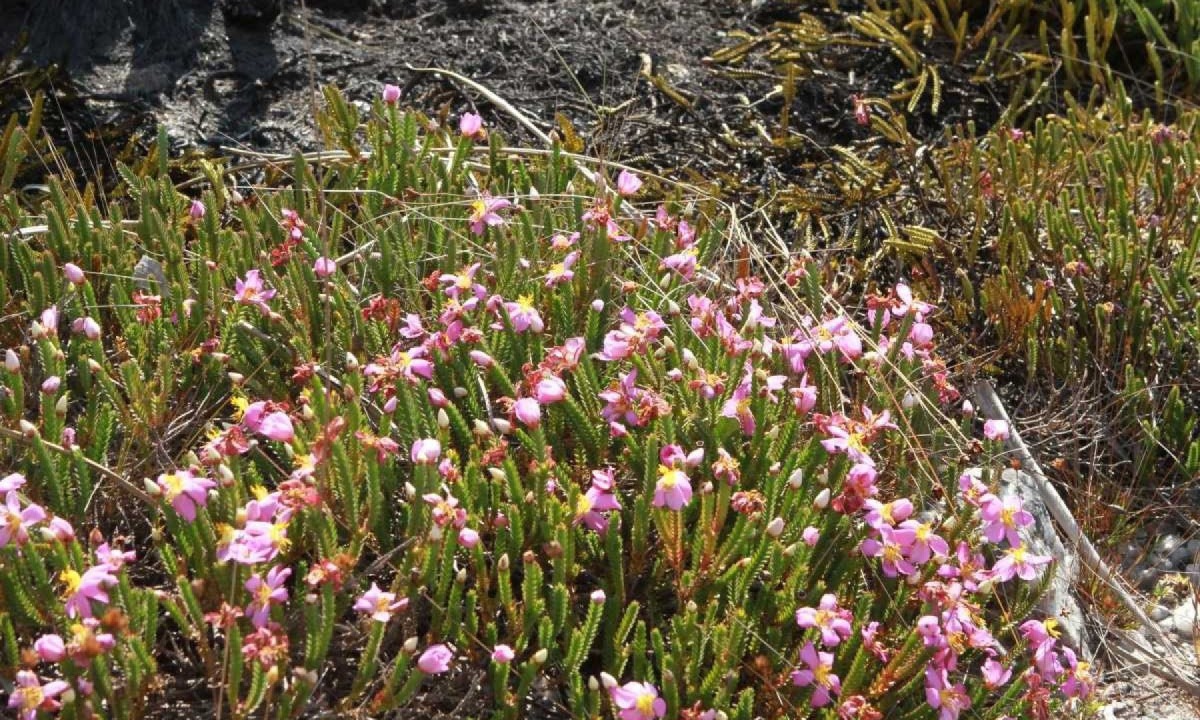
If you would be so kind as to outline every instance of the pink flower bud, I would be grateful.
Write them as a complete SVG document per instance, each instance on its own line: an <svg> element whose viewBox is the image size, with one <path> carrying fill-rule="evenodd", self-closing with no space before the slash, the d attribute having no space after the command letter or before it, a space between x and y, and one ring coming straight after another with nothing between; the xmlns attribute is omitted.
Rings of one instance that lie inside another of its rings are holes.
<svg viewBox="0 0 1200 720"><path fill-rule="evenodd" d="M463 547L469 549L476 547L480 541L479 533L472 529L463 527L459 532L458 537L458 543Z"/></svg>
<svg viewBox="0 0 1200 720"><path fill-rule="evenodd" d="M536 399L532 398L522 398L514 404L513 412L517 420L528 427L537 427L540 422L540 405Z"/></svg>
<svg viewBox="0 0 1200 720"><path fill-rule="evenodd" d="M101 336L101 328L97 321L90 317L78 318L72 322L72 329L75 333L84 335L88 340L98 340Z"/></svg>
<svg viewBox="0 0 1200 720"><path fill-rule="evenodd" d="M592 592L590 596L590 601L594 604L602 604L606 602L606 594L604 590L599 589Z"/></svg>
<svg viewBox="0 0 1200 720"><path fill-rule="evenodd" d="M469 138L478 139L482 133L483 121L481 116L475 113L467 112L460 117L459 129L462 136Z"/></svg>
<svg viewBox="0 0 1200 720"><path fill-rule="evenodd" d="M385 84L382 93L382 99L386 104L393 105L397 103L401 96L401 90L398 86L391 84Z"/></svg>
<svg viewBox="0 0 1200 720"><path fill-rule="evenodd" d="M439 674L448 671L453 655L451 651L443 644L437 644L427 648L420 656L417 663L418 667L422 673L429 674Z"/></svg>
<svg viewBox="0 0 1200 720"><path fill-rule="evenodd" d="M323 257L319 257L315 262L313 266L313 271L318 277L323 279L332 276L337 270L337 266L335 261L329 258Z"/></svg>
<svg viewBox="0 0 1200 720"><path fill-rule="evenodd" d="M81 268L73 263L66 263L63 267L63 273L67 280L73 284L78 285L83 284L86 280L84 272Z"/></svg>
<svg viewBox="0 0 1200 720"><path fill-rule="evenodd" d="M810 547L816 546L820 536L820 532L816 527L808 526L802 532L801 536L804 543Z"/></svg>
<svg viewBox="0 0 1200 720"><path fill-rule="evenodd" d="M206 214L206 207L203 202L198 199L192 201L189 210L189 216L194 220L201 220Z"/></svg>
<svg viewBox="0 0 1200 720"><path fill-rule="evenodd" d="M419 465L432 465L436 464L440 456L441 450L441 446L438 440L430 438L416 440L412 446L410 456L413 463Z"/></svg>
<svg viewBox="0 0 1200 720"><path fill-rule="evenodd" d="M61 378L56 375L45 378L41 385L41 392L45 394L50 395L57 393L61 384Z"/></svg>
<svg viewBox="0 0 1200 720"><path fill-rule="evenodd" d="M515 654L510 646L503 644L495 645L492 655L492 660L499 664L506 664L510 662L515 658Z"/></svg>
<svg viewBox="0 0 1200 720"><path fill-rule="evenodd" d="M991 419L984 422L983 435L989 440L996 441L1003 441L1008 439L1009 435L1009 424L1003 420L997 420Z"/></svg>
<svg viewBox="0 0 1200 720"><path fill-rule="evenodd" d="M446 408L449 404L449 400L443 391L438 388L430 388L428 391L428 396L430 404L434 407L439 408Z"/></svg>
<svg viewBox="0 0 1200 720"><path fill-rule="evenodd" d="M16 373L20 371L21 365L19 357L15 350L8 348L5 353L5 366L6 370L12 373Z"/></svg>
<svg viewBox="0 0 1200 720"><path fill-rule="evenodd" d="M37 639L34 644L34 648L37 653L40 660L44 662L58 662L64 659L67 655L64 641L58 634L46 634Z"/></svg>

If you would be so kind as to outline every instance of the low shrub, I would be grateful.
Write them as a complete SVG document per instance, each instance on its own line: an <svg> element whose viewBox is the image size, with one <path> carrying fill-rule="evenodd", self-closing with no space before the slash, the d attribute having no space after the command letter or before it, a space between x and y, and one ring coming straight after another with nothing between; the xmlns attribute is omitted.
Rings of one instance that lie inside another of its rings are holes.
<svg viewBox="0 0 1200 720"><path fill-rule="evenodd" d="M0 299L13 323L3 371L0 568L0 682L21 717L141 717L206 709L234 717L295 717L345 713L522 717L538 702L574 717L820 717L861 718L1050 717L1079 708L1090 687L1086 664L1058 644L1053 619L1029 619L1049 559L1028 553L1017 531L1031 521L1016 499L995 494L1004 426L988 424L983 441L937 355L932 307L900 283L853 314L832 305L812 261L796 256L777 286L722 261L739 239L712 201L679 196L665 183L580 163L559 151L514 150L469 118L451 130L380 101L366 120L332 91L321 123L333 151L264 166L256 187L227 182L235 171L208 165L203 197L189 200L173 185L162 146L143 171L123 170L128 200L101 210L55 183L37 219L7 202L7 222L45 227L9 237L0 256Z"/></svg>

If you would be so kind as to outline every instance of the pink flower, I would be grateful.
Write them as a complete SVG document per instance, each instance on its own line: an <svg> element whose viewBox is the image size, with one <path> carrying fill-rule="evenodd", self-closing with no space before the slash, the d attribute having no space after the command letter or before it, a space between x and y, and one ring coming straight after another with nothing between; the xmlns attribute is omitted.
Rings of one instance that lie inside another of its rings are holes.
<svg viewBox="0 0 1200 720"><path fill-rule="evenodd" d="M66 263L63 267L63 272L66 279L71 283L75 285L82 285L86 280L84 272L79 266L72 263Z"/></svg>
<svg viewBox="0 0 1200 720"><path fill-rule="evenodd" d="M58 662L67 657L66 646L62 638L56 634L47 634L38 638L34 644L34 649L42 662Z"/></svg>
<svg viewBox="0 0 1200 720"><path fill-rule="evenodd" d="M485 227L502 225L505 221L497 211L511 207L511 203L507 199L494 197L484 192L482 195L471 203L471 213L469 217L471 232L477 235L483 235Z"/></svg>
<svg viewBox="0 0 1200 720"><path fill-rule="evenodd" d="M648 683L630 682L622 686L610 688L610 697L618 709L621 720L655 720L665 715L667 709L665 700L659 697L656 688Z"/></svg>
<svg viewBox="0 0 1200 720"><path fill-rule="evenodd" d="M912 543L908 553L909 560L917 564L927 563L932 556L945 557L949 555L949 545L942 537L933 532L932 525L928 523L919 523L914 520L906 520L898 526L903 529L911 530L914 534Z"/></svg>
<svg viewBox="0 0 1200 720"><path fill-rule="evenodd" d="M580 254L579 251L572 251L566 255L562 261L551 266L544 277L546 287L553 287L571 281L575 275L572 269Z"/></svg>
<svg viewBox="0 0 1200 720"><path fill-rule="evenodd" d="M660 269L667 269L675 271L686 280L690 280L694 275L698 259L698 250L693 246L666 257L660 262Z"/></svg>
<svg viewBox="0 0 1200 720"><path fill-rule="evenodd" d="M1063 648L1063 656L1066 662L1064 670L1064 679L1061 684L1060 688L1064 696L1071 698L1086 698L1091 695L1096 683L1090 673L1090 664L1083 661L1078 661L1075 652L1070 648Z"/></svg>
<svg viewBox="0 0 1200 720"><path fill-rule="evenodd" d="M419 439L413 443L410 454L411 460L415 465L433 465L437 463L441 453L441 446L438 440L431 438Z"/></svg>
<svg viewBox="0 0 1200 720"><path fill-rule="evenodd" d="M494 649L491 656L493 661L499 664L507 664L515 658L515 654L511 647L505 644L497 644Z"/></svg>
<svg viewBox="0 0 1200 720"><path fill-rule="evenodd" d="M188 470L180 470L175 472L160 474L157 479L157 484L163 494L164 498L185 521L190 522L195 521L197 508L207 505L208 491L216 487L216 483L208 478L195 476Z"/></svg>
<svg viewBox="0 0 1200 720"><path fill-rule="evenodd" d="M1011 668L1006 667L990 656L983 664L981 672L986 687L990 690L994 690L1002 686L1008 682L1011 677Z"/></svg>
<svg viewBox="0 0 1200 720"><path fill-rule="evenodd" d="M251 601L246 607L246 613L255 627L260 628L265 627L269 616L270 608L274 605L287 603L288 597L288 592L284 584L292 573L292 569L276 565L269 570L265 579L257 572L245 581L244 587L251 595Z"/></svg>
<svg viewBox="0 0 1200 720"><path fill-rule="evenodd" d="M434 493L429 493L424 495L422 499L432 507L431 516L435 524L440 527L445 527L452 524L456 528L464 528L467 518L466 510L458 507L459 500L448 493L445 499Z"/></svg>
<svg viewBox="0 0 1200 720"><path fill-rule="evenodd" d="M43 685L35 673L25 670L17 671L13 693L8 702L8 708L16 710L20 720L36 720L39 710L53 712L62 705L55 699L69 688L68 683L60 680L50 681Z"/></svg>
<svg viewBox="0 0 1200 720"><path fill-rule="evenodd" d="M983 531L985 538L991 543L999 543L1001 539L1007 539L1010 546L1015 547L1021 544L1019 529L1033 523L1034 519L1031 514L1023 509L1023 504L1019 496L1007 495L1003 500L989 493L982 498L980 504L981 517L984 524Z"/></svg>
<svg viewBox="0 0 1200 720"><path fill-rule="evenodd" d="M419 658L417 665L421 672L431 675L443 673L449 670L453 654L445 644L435 644L425 649Z"/></svg>
<svg viewBox="0 0 1200 720"><path fill-rule="evenodd" d="M808 642L801 651L800 659L807 667L796 670L791 675L792 682L797 686L804 687L815 685L811 702L812 707L822 707L830 703L833 695L840 694L841 686L839 677L832 672L833 654L824 652L818 652L812 642Z"/></svg>
<svg viewBox="0 0 1200 720"><path fill-rule="evenodd" d="M756 419L751 406L752 397L750 380L746 379L736 388L733 394L723 405L720 416L737 419L744 435L749 436L754 435L756 428Z"/></svg>
<svg viewBox="0 0 1200 720"><path fill-rule="evenodd" d="M259 269L254 269L247 271L244 279L238 279L235 284L235 299L240 304L257 306L263 315L269 315L271 311L267 304L275 295L275 290L265 288Z"/></svg>
<svg viewBox="0 0 1200 720"><path fill-rule="evenodd" d="M1007 422L1003 420L990 419L985 421L983 431L985 438L989 440L1002 442L1008 439L1009 435L1009 426Z"/></svg>
<svg viewBox="0 0 1200 720"><path fill-rule="evenodd" d="M505 302L504 307L515 332L520 333L528 331L535 333L541 333L544 328L544 323L537 309L533 305L533 299L529 296L521 296L514 302Z"/></svg>
<svg viewBox="0 0 1200 720"><path fill-rule="evenodd" d="M495 364L495 360L490 355L483 351L477 350L472 350L468 352L468 357L478 366L484 368L490 368Z"/></svg>
<svg viewBox="0 0 1200 720"><path fill-rule="evenodd" d="M464 137L479 140L486 139L486 133L483 128L483 119L479 114L471 112L466 112L461 115L459 125L460 134Z"/></svg>
<svg viewBox="0 0 1200 720"><path fill-rule="evenodd" d="M82 575L73 569L64 570L59 576L65 586L64 596L66 599L64 605L68 617L76 617L89 618L93 616L91 603L94 601L107 604L110 600L105 588L118 584L118 580L107 565L102 563L86 570Z"/></svg>
<svg viewBox="0 0 1200 720"><path fill-rule="evenodd" d="M574 523L583 525L596 532L603 533L607 531L609 520L605 513L621 509L619 502L613 491L615 480L612 468L592 471L592 485L576 502Z"/></svg>
<svg viewBox="0 0 1200 720"><path fill-rule="evenodd" d="M374 621L387 623L395 613L404 610L408 604L407 598L397 601L394 593L382 591L376 583L372 583L371 588L358 598L353 605L353 609L360 612L369 614Z"/></svg>
<svg viewBox="0 0 1200 720"><path fill-rule="evenodd" d="M0 479L0 494L6 494L18 489L26 484L26 479L21 473L11 473Z"/></svg>
<svg viewBox="0 0 1200 720"><path fill-rule="evenodd" d="M134 562L136 559L136 551L123 551L118 548L111 547L109 543L105 542L95 549L95 556L99 562L109 567L112 572L117 572L127 564Z"/></svg>
<svg viewBox="0 0 1200 720"><path fill-rule="evenodd" d="M852 633L851 621L852 617L850 612L839 607L835 595L827 593L821 598L818 608L802 607L796 611L796 622L802 628L816 628L820 631L824 645L828 647L835 647L844 639Z"/></svg>
<svg viewBox="0 0 1200 720"><path fill-rule="evenodd" d="M912 575L916 570L915 566L908 560L908 554L915 539L915 532L910 529L894 529L884 525L879 531L879 538L867 538L861 545L861 550L866 557L878 557L882 559L882 568L886 577L893 577L900 575Z"/></svg>
<svg viewBox="0 0 1200 720"><path fill-rule="evenodd" d="M652 505L656 507L667 507L676 512L689 503L692 497L692 489L689 478L686 473L679 469L660 464L658 470L659 477L657 481Z"/></svg>
<svg viewBox="0 0 1200 720"><path fill-rule="evenodd" d="M905 498L901 498L887 503L882 503L877 500L869 499L865 501L863 507L867 511L863 519L869 527L877 530L885 526L895 526L907 520L915 510L911 501Z"/></svg>
<svg viewBox="0 0 1200 720"><path fill-rule="evenodd" d="M992 569L993 577L1002 582L1006 582L1016 577L1026 581L1032 581L1038 577L1038 567L1049 564L1053 559L1048 556L1040 556L1031 554L1022 546L1010 547L1005 553L994 565Z"/></svg>
<svg viewBox="0 0 1200 720"><path fill-rule="evenodd" d="M802 531L802 539L805 544L810 547L814 547L819 540L820 534L819 530L815 527L809 526Z"/></svg>
<svg viewBox="0 0 1200 720"><path fill-rule="evenodd" d="M335 261L326 257L319 257L314 263L313 270L317 277L323 279L328 278L337 272L337 266Z"/></svg>
<svg viewBox="0 0 1200 720"><path fill-rule="evenodd" d="M513 413L517 420L527 427L537 427L540 423L541 411L541 407L536 399L527 397L517 400L513 407Z"/></svg>
<svg viewBox="0 0 1200 720"><path fill-rule="evenodd" d="M617 190L620 195L624 197L628 197L636 194L642 185L642 180L633 173L623 169L619 174L617 180Z"/></svg>
<svg viewBox="0 0 1200 720"><path fill-rule="evenodd" d="M199 220L206 216L206 207L202 201L198 199L194 199L189 208L189 215L192 220Z"/></svg>
<svg viewBox="0 0 1200 720"><path fill-rule="evenodd" d="M292 441L294 437L294 429L291 421L287 413L273 408L265 401L257 401L247 406L243 418L243 424L247 430L257 433L271 440L287 443Z"/></svg>
<svg viewBox="0 0 1200 720"><path fill-rule="evenodd" d="M926 670L926 700L931 707L939 711L938 720L957 720L961 712L971 707L971 702L963 684L951 684L949 680L945 669L940 669L930 665Z"/></svg>
<svg viewBox="0 0 1200 720"><path fill-rule="evenodd" d="M401 96L401 89L397 86L393 84L385 84L382 91L382 99L384 103L391 105L397 104Z"/></svg>
<svg viewBox="0 0 1200 720"><path fill-rule="evenodd" d="M46 519L47 515L45 511L41 506L34 504L22 508L18 494L14 489L6 493L4 506L0 508L0 548L12 543L21 546L27 543L29 539L28 531L34 525Z"/></svg>
<svg viewBox="0 0 1200 720"><path fill-rule="evenodd" d="M475 281L475 275L481 267L481 263L475 263L462 269L458 273L442 275L438 281L447 285L444 291L447 296L456 299L460 299L465 295L481 298L487 294L486 288Z"/></svg>

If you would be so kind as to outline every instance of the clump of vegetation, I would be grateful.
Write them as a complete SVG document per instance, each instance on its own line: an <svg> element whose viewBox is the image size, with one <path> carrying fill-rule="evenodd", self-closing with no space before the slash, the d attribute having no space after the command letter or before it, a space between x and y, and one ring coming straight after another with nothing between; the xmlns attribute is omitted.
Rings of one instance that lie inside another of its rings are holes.
<svg viewBox="0 0 1200 720"><path fill-rule="evenodd" d="M22 717L139 717L203 707L233 717L390 710L513 718L547 696L574 717L820 717L863 718L1046 717L1078 709L1091 688L1086 664L1058 643L1053 620L1029 617L1049 560L1027 551L1018 532L1033 519L994 487L1005 426L989 422L980 441L939 356L933 321L941 311L898 283L851 314L832 304L816 264L797 253L773 294L745 265L722 262L737 237L714 202L667 193L660 203L633 173L581 167L559 151L517 154L470 116L452 131L379 101L365 121L333 91L321 123L334 151L265 169L265 183L236 192L212 164L202 198L183 197L170 179L163 147L142 169L121 171L129 200L102 210L58 182L34 216L10 198L3 213L11 226L45 225L9 238L0 254L0 300L10 318L0 411L3 513L0 558L0 682Z"/></svg>

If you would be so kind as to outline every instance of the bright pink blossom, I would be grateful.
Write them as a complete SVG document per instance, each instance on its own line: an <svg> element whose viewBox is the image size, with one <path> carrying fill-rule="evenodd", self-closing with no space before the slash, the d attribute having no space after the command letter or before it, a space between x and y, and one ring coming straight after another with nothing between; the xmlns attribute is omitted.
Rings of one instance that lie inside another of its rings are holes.
<svg viewBox="0 0 1200 720"><path fill-rule="evenodd" d="M832 672L833 654L825 652L818 652L812 642L808 642L801 651L800 658L805 666L792 672L791 677L793 684L800 687L814 686L811 702L812 707L822 707L832 702L832 696L840 694L841 689L840 678Z"/></svg>
<svg viewBox="0 0 1200 720"><path fill-rule="evenodd" d="M494 647L491 657L493 661L499 664L508 664L515 658L515 654L511 647L505 644L499 644Z"/></svg>
<svg viewBox="0 0 1200 720"><path fill-rule="evenodd" d="M238 279L235 284L235 297L238 303L257 307L263 315L269 315L271 311L267 303L275 296L276 291L272 289L266 289L259 270L254 269L247 271L244 279Z"/></svg>
<svg viewBox="0 0 1200 720"><path fill-rule="evenodd" d="M50 681L43 684L36 674L27 670L19 670L16 675L16 680L13 692L8 702L8 708L16 711L20 720L36 720L39 710L55 712L62 704L56 699L69 688L68 682L58 680Z"/></svg>
<svg viewBox="0 0 1200 720"><path fill-rule="evenodd" d="M383 102L389 105L395 105L399 100L401 96L401 89L397 86L393 84L385 84L381 94Z"/></svg>
<svg viewBox="0 0 1200 720"><path fill-rule="evenodd" d="M1020 498L1014 495L1008 495L1001 499L989 493L980 500L980 509L984 536L989 542L998 543L1003 539L1007 540L1010 546L1015 547L1021 544L1020 529L1030 525L1034 522L1033 516L1023 508L1023 504Z"/></svg>
<svg viewBox="0 0 1200 720"><path fill-rule="evenodd" d="M417 465L432 465L437 463L441 453L441 446L439 441L433 438L417 439L413 444L411 449L410 456L412 462Z"/></svg>
<svg viewBox="0 0 1200 720"><path fill-rule="evenodd" d="M248 431L259 434L271 440L287 443L292 441L294 437L294 429L288 414L267 401L257 401L248 405L243 415L242 423Z"/></svg>
<svg viewBox="0 0 1200 720"><path fill-rule="evenodd" d="M852 633L851 621L852 617L850 612L839 607L835 595L828 593L823 595L817 608L807 607L799 608L796 612L796 622L802 628L816 628L820 631L823 644L828 647L835 647Z"/></svg>
<svg viewBox="0 0 1200 720"><path fill-rule="evenodd" d="M48 515L40 505L30 503L27 507L22 508L19 496L14 489L6 493L4 506L0 508L0 548L12 543L21 546L27 543L29 539L29 530L36 524L45 520Z"/></svg>
<svg viewBox="0 0 1200 720"><path fill-rule="evenodd" d="M370 588L362 595L357 598L353 606L354 610L368 614L375 621L385 623L389 621L394 613L402 611L408 606L408 598L397 600L394 593L382 591L374 581Z"/></svg>
<svg viewBox="0 0 1200 720"><path fill-rule="evenodd" d="M287 603L288 597L288 592L284 584L292 573L292 569L276 565L269 570L265 578L257 572L245 581L244 587L251 595L251 600L246 607L246 613L255 627L261 628L266 626L271 606Z"/></svg>
<svg viewBox="0 0 1200 720"><path fill-rule="evenodd" d="M621 196L628 197L636 194L643 184L641 179L635 174L623 169L620 172L617 179L617 191Z"/></svg>
<svg viewBox="0 0 1200 720"><path fill-rule="evenodd" d="M505 220L498 211L511 207L511 202L504 198L497 198L485 193L471 203L471 212L469 218L469 226L472 233L476 235L482 235L486 227L491 227L504 224Z"/></svg>
<svg viewBox="0 0 1200 720"><path fill-rule="evenodd" d="M609 692L621 720L655 720L665 715L667 709L665 700L659 697L657 689L648 683L630 682L620 686L611 688Z"/></svg>

